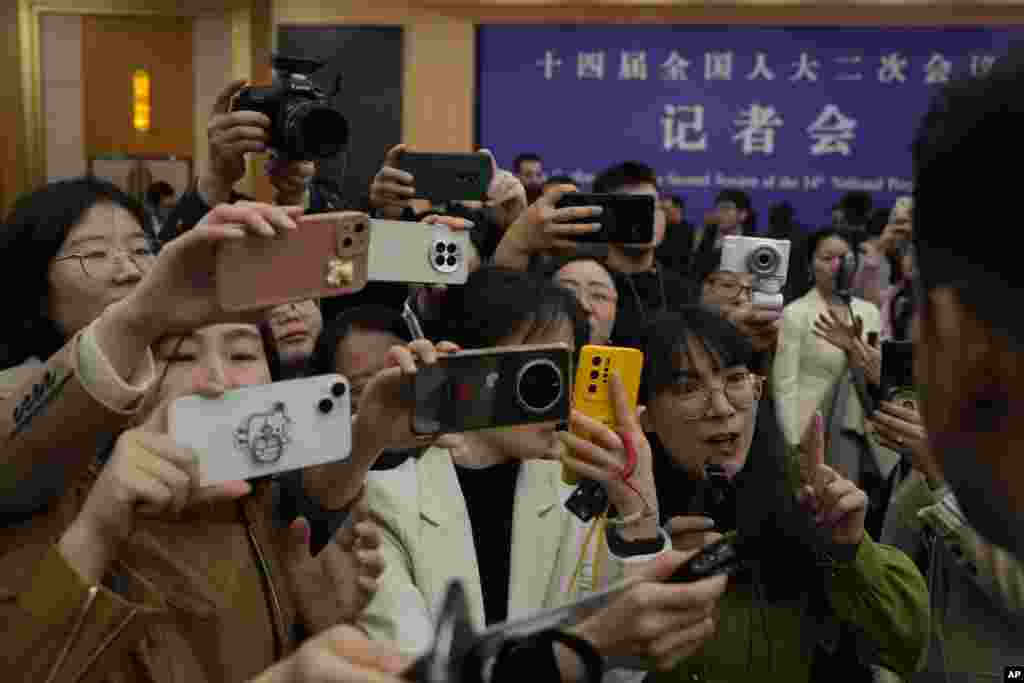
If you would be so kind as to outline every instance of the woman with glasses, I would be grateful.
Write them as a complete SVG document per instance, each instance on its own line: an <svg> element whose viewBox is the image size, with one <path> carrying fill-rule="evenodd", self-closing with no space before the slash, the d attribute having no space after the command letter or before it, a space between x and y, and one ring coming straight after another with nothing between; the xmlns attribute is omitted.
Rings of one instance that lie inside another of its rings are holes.
<svg viewBox="0 0 1024 683"><path fill-rule="evenodd" d="M40 511L90 466L115 435L136 419L156 374L150 346L163 335L231 319L218 305L213 274L218 244L229 240L266 239L280 230L294 229L298 210L251 203L221 206L206 216L196 230L167 244L157 257L152 228L140 203L109 182L89 177L53 182L19 199L0 229L0 278L9 296L9 319L0 332L0 442L0 525L17 523Z"/></svg>
<svg viewBox="0 0 1024 683"><path fill-rule="evenodd" d="M645 330L645 365L640 399L646 407L641 419L652 445L659 514L677 549L693 550L719 539L721 534L736 535L749 567L731 577L717 617L718 635L669 674L652 674L648 681L771 681L802 682L833 679L821 667L830 662L843 664L842 680L870 680L866 664L879 663L903 675L914 671L926 644L928 620L926 585L910 558L895 549L875 542L863 528L867 497L856 485L816 458L791 456L780 432L771 401L760 401L762 378L750 372L752 350L746 339L728 322L706 308L686 307L675 313L659 315ZM833 638L845 630L859 634L856 639Z"/></svg>
<svg viewBox="0 0 1024 683"><path fill-rule="evenodd" d="M557 284L574 292L581 307L588 317L590 332L588 344L605 345L610 344L612 330L616 320L618 305L618 294L613 277L605 265L593 258L576 256L559 259L545 269Z"/></svg>

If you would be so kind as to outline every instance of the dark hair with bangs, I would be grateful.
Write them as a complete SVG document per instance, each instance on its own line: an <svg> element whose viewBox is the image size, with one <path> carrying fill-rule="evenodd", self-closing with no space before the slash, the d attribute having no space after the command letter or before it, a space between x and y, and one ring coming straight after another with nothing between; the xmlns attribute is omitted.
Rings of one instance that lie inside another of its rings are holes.
<svg viewBox="0 0 1024 683"><path fill-rule="evenodd" d="M640 402L647 402L674 382L678 369L676 365L676 353L681 352L686 353L690 339L696 339L702 342L724 368L752 364L753 350L748 341L732 324L710 309L702 306L691 305L682 307L674 312L662 313L653 318L643 330L644 364L640 392Z"/></svg>
<svg viewBox="0 0 1024 683"><path fill-rule="evenodd" d="M412 341L411 336L401 315L393 309L383 306L371 304L357 307L344 311L325 323L308 363L307 372L309 376L336 373L337 347L355 330L366 330L391 333L405 342Z"/></svg>
<svg viewBox="0 0 1024 683"><path fill-rule="evenodd" d="M451 341L466 349L495 347L512 334L523 324L530 324L535 330L567 319L572 325L577 353L589 339L589 323L573 292L560 286L541 274L486 267L471 274L465 285L448 289L441 308L441 338Z"/></svg>
<svg viewBox="0 0 1024 683"><path fill-rule="evenodd" d="M746 466L734 479L737 501L735 527L746 542L748 550L756 559L769 601L806 593L819 574L814 555L815 539L807 514L796 502L788 471L788 455L773 399L763 397L758 406L754 435ZM685 353L691 339L700 340L723 368L751 364L753 352L748 342L733 325L711 310L700 306L686 306L677 311L657 316L644 328L644 367L641 388L641 403L647 403L674 380L679 350ZM653 467L661 521L666 522L673 516L691 514L689 506L704 483L694 480L677 466L656 433L647 435L653 451Z"/></svg>
<svg viewBox="0 0 1024 683"><path fill-rule="evenodd" d="M0 281L5 291L17 294L8 298L9 319L19 322L8 326L0 338L0 369L12 367L34 355L44 361L59 350L67 341L54 322L43 313L43 303L49 292L49 265L63 245L70 231L80 222L87 211L101 202L108 202L129 212L137 221L151 248L156 251L159 247L150 219L141 203L110 182L94 177L81 177L48 183L32 192L19 197L0 229Z"/></svg>

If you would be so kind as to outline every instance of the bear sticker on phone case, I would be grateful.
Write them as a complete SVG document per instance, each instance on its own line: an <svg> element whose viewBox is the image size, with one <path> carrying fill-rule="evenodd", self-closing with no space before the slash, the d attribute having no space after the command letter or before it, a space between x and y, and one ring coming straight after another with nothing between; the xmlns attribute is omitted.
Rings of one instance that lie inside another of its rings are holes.
<svg viewBox="0 0 1024 683"><path fill-rule="evenodd" d="M293 421L288 417L285 404L277 401L269 412L252 414L236 429L236 448L248 455L257 463L275 463L283 456L287 445L291 442L289 431Z"/></svg>

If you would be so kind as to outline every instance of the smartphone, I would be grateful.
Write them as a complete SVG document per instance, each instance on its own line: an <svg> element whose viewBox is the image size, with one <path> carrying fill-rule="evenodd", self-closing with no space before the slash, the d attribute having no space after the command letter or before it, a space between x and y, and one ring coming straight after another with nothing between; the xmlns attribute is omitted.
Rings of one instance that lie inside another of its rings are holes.
<svg viewBox="0 0 1024 683"><path fill-rule="evenodd" d="M170 434L179 444L191 447L200 454L200 484L206 485L229 481L254 479L277 473L348 459L351 453L351 419L350 388L346 378L331 374L231 390L216 398L186 396L172 402L169 413Z"/></svg>
<svg viewBox="0 0 1024 683"><path fill-rule="evenodd" d="M636 411L644 359L643 352L632 348L591 345L585 345L581 350L576 372L573 399L573 408L615 430L617 426L609 381L612 374L618 373L625 387L630 411ZM569 470L563 467L563 482L572 485L578 483L578 478Z"/></svg>
<svg viewBox="0 0 1024 683"><path fill-rule="evenodd" d="M474 153L428 153L406 152L401 155L398 168L414 176L415 197L434 201L457 200L467 200L484 201L493 176L492 160L486 155Z"/></svg>
<svg viewBox="0 0 1024 683"><path fill-rule="evenodd" d="M750 236L727 235L723 237L719 270L740 273L748 273L753 277L752 286L752 304L757 307L781 310L784 305L783 291L787 282L791 245L790 240L779 240Z"/></svg>
<svg viewBox="0 0 1024 683"><path fill-rule="evenodd" d="M909 409L917 410L917 394L914 388L913 363L913 346L911 341L883 341L882 347L881 388L884 400L893 402Z"/></svg>
<svg viewBox="0 0 1024 683"><path fill-rule="evenodd" d="M218 249L216 263L218 298L221 306L229 312L266 308L290 302L351 294L362 290L368 282L368 258L371 240L371 222L366 214L355 212L334 212L299 217L297 230L278 233L278 237L224 243Z"/></svg>
<svg viewBox="0 0 1024 683"><path fill-rule="evenodd" d="M460 285L466 282L469 274L468 265L469 254L472 247L468 230L456 231L446 226L407 221L371 220L373 238L370 242L367 271L369 282L396 282L416 284L433 284Z"/></svg>
<svg viewBox="0 0 1024 683"><path fill-rule="evenodd" d="M572 352L567 344L553 344L494 348L466 351L439 358L437 364L419 368L413 379L415 402L412 430L417 434L459 433L468 431L527 425L555 424L568 420L572 387Z"/></svg>
<svg viewBox="0 0 1024 683"><path fill-rule="evenodd" d="M572 236L575 241L587 243L649 244L654 240L655 200L653 196L646 195L579 193L567 193L556 203L556 208L591 206L600 206L603 210L602 214L595 219L600 223L600 229L594 232Z"/></svg>

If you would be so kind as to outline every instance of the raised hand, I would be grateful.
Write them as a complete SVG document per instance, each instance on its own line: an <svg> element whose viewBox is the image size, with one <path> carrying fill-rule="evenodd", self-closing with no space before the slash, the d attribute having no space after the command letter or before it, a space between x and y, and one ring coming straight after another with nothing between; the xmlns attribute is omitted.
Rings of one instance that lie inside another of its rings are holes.
<svg viewBox="0 0 1024 683"><path fill-rule="evenodd" d="M835 545L846 546L856 546L863 540L868 499L866 494L853 483L828 466L820 463L810 474L810 483L802 487L798 495L798 502L805 506L813 516L815 522L826 534Z"/></svg>
<svg viewBox="0 0 1024 683"><path fill-rule="evenodd" d="M230 111L233 98L245 87L247 81L243 79L232 82L218 95L207 128L209 151L209 161L200 176L198 188L205 201L212 207L229 201L232 187L245 176L245 153L266 153L270 135L271 120L262 113L250 111Z"/></svg>
<svg viewBox="0 0 1024 683"><path fill-rule="evenodd" d="M386 218L395 219L400 217L405 208L410 207L412 199L415 195L414 176L398 168L402 156L408 149L406 145L400 144L387 151L382 167L374 177L370 189L370 206Z"/></svg>

